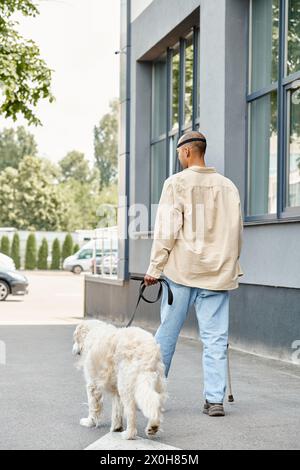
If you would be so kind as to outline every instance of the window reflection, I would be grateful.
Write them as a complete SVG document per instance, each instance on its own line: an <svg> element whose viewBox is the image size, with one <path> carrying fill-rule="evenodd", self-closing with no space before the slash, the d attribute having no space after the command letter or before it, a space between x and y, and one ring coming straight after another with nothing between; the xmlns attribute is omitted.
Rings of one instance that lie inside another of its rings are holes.
<svg viewBox="0 0 300 470"><path fill-rule="evenodd" d="M172 107L172 128L177 127L179 122L179 110L180 78L180 61L179 50L174 50L172 61Z"/></svg>
<svg viewBox="0 0 300 470"><path fill-rule="evenodd" d="M250 104L250 149L249 172L249 204L248 211L249 215L258 215L276 213L277 193L277 92L275 91L256 100Z"/></svg>
<svg viewBox="0 0 300 470"><path fill-rule="evenodd" d="M165 141L161 141L151 146L152 152L151 158L152 162L151 166L151 170L152 192L151 190L152 198L152 203L158 203L160 197L161 191L164 181L166 177L166 160L165 155L166 145Z"/></svg>
<svg viewBox="0 0 300 470"><path fill-rule="evenodd" d="M251 76L251 91L253 92L265 87L278 80L279 35L279 0L252 0L252 40L251 49L252 53Z"/></svg>
<svg viewBox="0 0 300 470"><path fill-rule="evenodd" d="M197 89L197 99L196 114L196 118L200 118L200 59L199 55L200 51L200 35L198 30L197 37L197 45L198 45L197 49L198 53L197 66L197 79L196 83Z"/></svg>
<svg viewBox="0 0 300 470"><path fill-rule="evenodd" d="M290 112L289 119L289 131L288 154L288 198L287 205L290 207L300 206L300 88L299 88L289 93L289 108Z"/></svg>
<svg viewBox="0 0 300 470"><path fill-rule="evenodd" d="M177 151L176 151L178 140L178 133L176 133L176 134L169 138L169 176L170 176L176 172L176 161L178 157L177 156Z"/></svg>
<svg viewBox="0 0 300 470"><path fill-rule="evenodd" d="M300 0L289 0L288 3L288 48L287 71L288 75L296 72L300 70L300 14Z"/></svg>
<svg viewBox="0 0 300 470"><path fill-rule="evenodd" d="M154 226L155 216L155 207L154 205L158 204L163 186L164 182L166 178L166 142L167 141L163 140L151 146L151 225Z"/></svg>
<svg viewBox="0 0 300 470"><path fill-rule="evenodd" d="M166 68L166 56L162 56L154 63L153 74L153 99L152 122L152 138L156 138L161 135L166 133L166 124L167 102L167 97L166 99L167 91Z"/></svg>
<svg viewBox="0 0 300 470"><path fill-rule="evenodd" d="M193 104L193 50L192 35L187 41L186 45L185 56L185 125L189 124L192 120Z"/></svg>

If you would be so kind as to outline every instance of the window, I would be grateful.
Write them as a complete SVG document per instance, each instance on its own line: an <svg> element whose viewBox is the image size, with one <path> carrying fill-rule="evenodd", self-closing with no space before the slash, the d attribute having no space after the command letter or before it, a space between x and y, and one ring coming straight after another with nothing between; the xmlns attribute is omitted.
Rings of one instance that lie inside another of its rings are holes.
<svg viewBox="0 0 300 470"><path fill-rule="evenodd" d="M157 140L166 133L165 129L166 125L167 103L165 98L167 90L166 65L166 56L163 56L153 64L153 92L152 115L152 139Z"/></svg>
<svg viewBox="0 0 300 470"><path fill-rule="evenodd" d="M150 200L152 209L159 201L162 187L167 175L166 138L167 106L166 93L167 95L167 57L166 54L153 63L152 82L152 128L151 132L152 136L151 145L151 183L150 187L151 192L151 196ZM155 214L151 214L151 220L155 220Z"/></svg>
<svg viewBox="0 0 300 470"><path fill-rule="evenodd" d="M180 62L179 45L171 51L171 91L172 89L171 96L171 103L172 127L173 129L178 128L179 122L179 106L180 84Z"/></svg>
<svg viewBox="0 0 300 470"><path fill-rule="evenodd" d="M251 0L249 19L249 70L247 99L248 105L248 151L247 174L246 220L275 219L293 219L300 216L300 47L300 0Z"/></svg>
<svg viewBox="0 0 300 470"><path fill-rule="evenodd" d="M299 46L300 30L300 0L289 0L287 7L288 9L287 14L288 20L287 43L287 47L288 55L286 64L287 68L286 71L288 75L295 73L300 71L300 50Z"/></svg>
<svg viewBox="0 0 300 470"><path fill-rule="evenodd" d="M167 49L163 55L153 62L152 83L152 114L151 147L151 204L158 204L164 182L167 177L180 170L176 150L178 139L186 131L199 128L200 106L199 90L200 86L199 51L199 29L195 26L186 37L180 39L174 46ZM150 228L154 227L155 213L151 212Z"/></svg>
<svg viewBox="0 0 300 470"><path fill-rule="evenodd" d="M185 45L185 72L184 95L184 108L185 126L189 126L192 122L193 108L193 35L190 35L187 39Z"/></svg>
<svg viewBox="0 0 300 470"><path fill-rule="evenodd" d="M91 249L86 249L82 251L81 251L78 257L78 259L88 259L92 258L93 254L93 250Z"/></svg>
<svg viewBox="0 0 300 470"><path fill-rule="evenodd" d="M267 214L276 213L277 207L277 121L277 92L273 91L251 102L250 106L250 151L249 180L250 192L248 214Z"/></svg>
<svg viewBox="0 0 300 470"><path fill-rule="evenodd" d="M288 207L300 207L300 131L300 81L298 86L295 90L289 89L287 93L287 115L288 119L287 126L288 124L287 155L287 169L288 173L287 177L288 179L286 199Z"/></svg>

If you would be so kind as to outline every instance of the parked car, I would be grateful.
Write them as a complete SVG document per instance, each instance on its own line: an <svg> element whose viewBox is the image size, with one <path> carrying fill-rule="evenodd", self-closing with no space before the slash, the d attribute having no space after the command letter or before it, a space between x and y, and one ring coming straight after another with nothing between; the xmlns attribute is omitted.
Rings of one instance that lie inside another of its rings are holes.
<svg viewBox="0 0 300 470"><path fill-rule="evenodd" d="M104 257L102 263L102 272L103 274L112 275L116 275L117 273L117 268L118 258L116 253L112 253L109 255Z"/></svg>
<svg viewBox="0 0 300 470"><path fill-rule="evenodd" d="M66 258L63 263L63 269L69 271L73 272L75 274L79 274L84 271L91 271L92 262L94 253L94 249L93 242L90 242L85 245L76 253ZM102 247L99 243L96 251L97 265L99 258L101 260L103 256L107 256L110 252L109 247L104 247L104 252ZM113 251L117 251L115 248Z"/></svg>
<svg viewBox="0 0 300 470"><path fill-rule="evenodd" d="M86 248L88 249L84 249L80 250L74 254L66 258L63 263L63 269L69 271L73 272L75 274L79 274L83 271L87 271L90 269L91 259L93 255L93 249L91 248Z"/></svg>
<svg viewBox="0 0 300 470"><path fill-rule="evenodd" d="M8 256L3 254L4 253L0 253L0 266L11 270L15 270L15 264L12 258Z"/></svg>
<svg viewBox="0 0 300 470"><path fill-rule="evenodd" d="M8 269L5 267L0 267L0 301L5 301L8 295L23 295L28 294L28 279L22 274L15 270Z"/></svg>

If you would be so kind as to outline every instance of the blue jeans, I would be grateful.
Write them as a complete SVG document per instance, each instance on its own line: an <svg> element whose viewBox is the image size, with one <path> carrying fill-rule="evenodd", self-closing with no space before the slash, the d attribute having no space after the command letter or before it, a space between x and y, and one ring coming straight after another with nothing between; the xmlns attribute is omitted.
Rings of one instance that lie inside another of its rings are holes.
<svg viewBox="0 0 300 470"><path fill-rule="evenodd" d="M167 291L167 287L163 283L163 293L161 303L161 323L155 335L156 340L160 346L162 357L165 367L165 375L168 376L169 370L179 334L185 321L190 307L194 304L199 328L200 338L203 344L203 354L202 361L203 365L204 387L203 394L205 399L212 403L222 403L226 392L227 376L227 354L229 311L229 294L228 290L219 291L185 286L174 282L164 275L162 277L167 280L173 293L173 304L168 306Z"/></svg>

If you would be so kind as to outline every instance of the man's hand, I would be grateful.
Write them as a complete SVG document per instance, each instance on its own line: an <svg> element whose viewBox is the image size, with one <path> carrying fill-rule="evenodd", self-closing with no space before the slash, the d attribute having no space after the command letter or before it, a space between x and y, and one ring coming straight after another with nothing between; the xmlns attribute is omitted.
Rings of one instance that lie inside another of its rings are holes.
<svg viewBox="0 0 300 470"><path fill-rule="evenodd" d="M151 285L153 285L157 283L158 281L158 279L146 274L144 277L144 282L146 286Z"/></svg>

